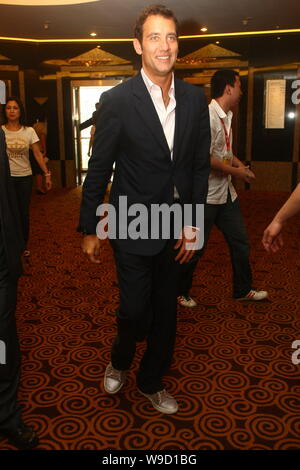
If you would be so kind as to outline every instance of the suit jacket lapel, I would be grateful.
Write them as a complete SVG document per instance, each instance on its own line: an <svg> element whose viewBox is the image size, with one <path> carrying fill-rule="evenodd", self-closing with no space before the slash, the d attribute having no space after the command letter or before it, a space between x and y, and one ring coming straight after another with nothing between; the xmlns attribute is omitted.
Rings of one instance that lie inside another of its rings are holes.
<svg viewBox="0 0 300 470"><path fill-rule="evenodd" d="M132 81L133 95L134 93L136 107L137 111L141 118L146 124L153 136L156 140L170 157L170 152L168 144L161 124L155 108L150 95L142 78L141 74L138 74Z"/></svg>
<svg viewBox="0 0 300 470"><path fill-rule="evenodd" d="M174 141L173 158L174 162L178 157L180 149L180 144L184 135L186 127L188 120L188 105L184 87L183 88L183 83L181 80L175 79L175 96L176 100L175 129Z"/></svg>

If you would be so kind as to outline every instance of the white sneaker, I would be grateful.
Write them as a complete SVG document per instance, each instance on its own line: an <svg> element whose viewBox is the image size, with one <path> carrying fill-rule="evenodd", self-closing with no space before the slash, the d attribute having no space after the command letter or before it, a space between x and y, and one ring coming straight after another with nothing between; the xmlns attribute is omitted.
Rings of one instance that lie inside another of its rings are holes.
<svg viewBox="0 0 300 470"><path fill-rule="evenodd" d="M139 391L140 393L150 400L154 408L162 413L167 414L173 414L177 412L178 410L178 405L174 397L170 394L164 389L161 391L157 392L153 394L149 394L143 393L140 389Z"/></svg>
<svg viewBox="0 0 300 470"><path fill-rule="evenodd" d="M251 289L247 295L241 298L236 299L236 300L243 301L259 301L264 300L268 298L268 292L266 291L257 291L253 289Z"/></svg>
<svg viewBox="0 0 300 470"><path fill-rule="evenodd" d="M122 387L124 384L126 379L126 375L127 371L121 371L114 368L113 368L111 361L107 366L105 373L104 380L104 388L106 392L110 394L114 394L118 392Z"/></svg>
<svg viewBox="0 0 300 470"><path fill-rule="evenodd" d="M182 306L191 308L197 306L197 302L194 300L189 296L179 296L177 299L178 303Z"/></svg>

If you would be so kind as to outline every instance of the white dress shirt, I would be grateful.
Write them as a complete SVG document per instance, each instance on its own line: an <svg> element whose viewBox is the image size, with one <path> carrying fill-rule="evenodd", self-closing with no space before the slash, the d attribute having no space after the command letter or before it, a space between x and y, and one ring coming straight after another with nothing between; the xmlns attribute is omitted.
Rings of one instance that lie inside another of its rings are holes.
<svg viewBox="0 0 300 470"><path fill-rule="evenodd" d="M211 133L211 142L210 155L217 158L226 163L232 165L232 135L231 126L233 113L230 111L226 114L216 100L213 99L209 105L209 109ZM211 170L208 183L208 188L207 203L212 204L225 204L227 200L228 190L230 191L232 202L237 198L237 194L231 182L231 175L228 175L216 170ZM224 124L230 140L230 149L231 157L228 162L228 156L225 133L222 120Z"/></svg>
<svg viewBox="0 0 300 470"><path fill-rule="evenodd" d="M152 82L150 78L146 74L142 67L141 74L147 89L150 95L154 105L162 126L170 151L171 161L173 158L174 136L175 132L175 117L176 101L175 97L174 74L172 74L172 82L168 94L170 99L168 104L166 107L163 100L162 91L160 87ZM196 234L191 230L195 227L187 226L185 229L185 234L188 239L192 239ZM174 185L174 200L179 199L179 193ZM198 245L199 236L197 234L196 238L195 249L199 248ZM192 249L192 242L189 249ZM197 227L196 230L198 232Z"/></svg>
<svg viewBox="0 0 300 470"><path fill-rule="evenodd" d="M174 139L175 127L175 112L176 104L174 82L174 74L172 74L172 81L171 86L168 93L170 99L166 108L164 102L161 88L157 85L152 82L146 74L142 68L141 70L141 74L148 91L150 95L154 105L160 121L170 150L172 160L173 156Z"/></svg>
<svg viewBox="0 0 300 470"><path fill-rule="evenodd" d="M154 105L163 129L170 151L171 161L173 158L174 138L175 130L175 112L176 104L175 93L174 78L174 74L172 74L172 80L170 88L168 94L170 99L167 108L164 103L162 91L160 87L152 82L150 78L146 74L142 67L141 74L147 89L150 95ZM179 195L175 186L174 189L174 199L179 199Z"/></svg>

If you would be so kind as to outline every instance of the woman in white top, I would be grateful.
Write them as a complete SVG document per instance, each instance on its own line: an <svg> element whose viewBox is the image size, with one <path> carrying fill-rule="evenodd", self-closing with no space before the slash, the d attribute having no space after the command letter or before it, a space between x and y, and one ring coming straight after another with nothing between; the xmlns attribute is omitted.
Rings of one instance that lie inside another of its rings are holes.
<svg viewBox="0 0 300 470"><path fill-rule="evenodd" d="M5 109L4 124L2 127L6 138L7 152L9 159L11 177L15 190L22 225L24 241L26 248L24 252L24 256L29 256L29 251L27 247L29 236L29 210L32 188L32 171L29 159L29 148L31 148L35 158L45 176L47 190L51 189L51 174L48 169L45 162L38 143L39 139L36 133L32 127L27 127L25 123L25 115L24 106L18 97L9 97L6 102Z"/></svg>

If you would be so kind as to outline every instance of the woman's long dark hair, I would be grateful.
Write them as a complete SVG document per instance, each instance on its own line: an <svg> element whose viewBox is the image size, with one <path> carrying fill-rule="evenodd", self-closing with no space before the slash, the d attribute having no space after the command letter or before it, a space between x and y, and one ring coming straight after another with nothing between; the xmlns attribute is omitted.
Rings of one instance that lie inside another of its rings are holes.
<svg viewBox="0 0 300 470"><path fill-rule="evenodd" d="M6 113L6 107L7 103L11 101L15 101L18 105L20 110L20 114L19 123L24 126L28 125L27 124L25 110L24 106L22 102L18 97L15 96L11 96L7 98L6 101L4 108L3 117L3 122L5 125L8 121L8 119Z"/></svg>

